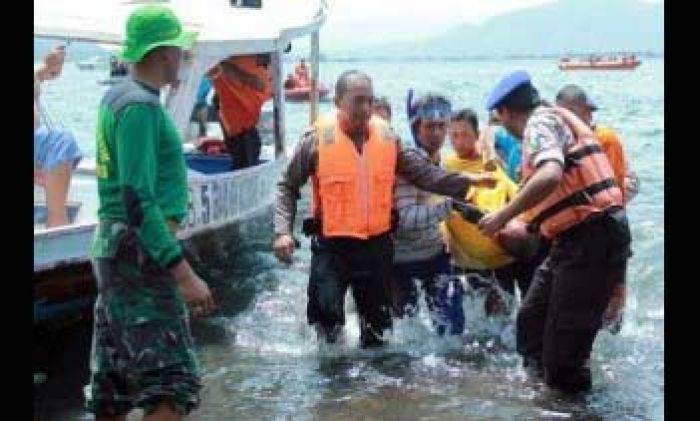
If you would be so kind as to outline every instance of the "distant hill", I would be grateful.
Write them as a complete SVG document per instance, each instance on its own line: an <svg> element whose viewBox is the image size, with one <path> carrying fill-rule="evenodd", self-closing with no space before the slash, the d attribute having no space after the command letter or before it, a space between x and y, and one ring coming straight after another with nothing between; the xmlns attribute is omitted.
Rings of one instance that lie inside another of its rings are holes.
<svg viewBox="0 0 700 421"><path fill-rule="evenodd" d="M441 35L421 42L389 45L372 49L374 58L422 57L468 57L481 58L558 55L570 53L600 53L620 51L648 52L662 54L664 50L664 16L663 3L647 3L636 0L560 0L534 8L525 9L494 17L480 25L463 25L449 29ZM367 57L367 50L359 50L337 55L344 57Z"/></svg>

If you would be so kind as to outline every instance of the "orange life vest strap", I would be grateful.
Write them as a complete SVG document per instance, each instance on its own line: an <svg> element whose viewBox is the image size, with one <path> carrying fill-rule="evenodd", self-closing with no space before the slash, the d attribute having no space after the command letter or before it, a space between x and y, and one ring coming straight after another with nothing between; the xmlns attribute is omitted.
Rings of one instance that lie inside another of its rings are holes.
<svg viewBox="0 0 700 421"><path fill-rule="evenodd" d="M587 156L598 153L603 154L604 152L601 147L597 142L593 144L588 144L580 148L575 151L570 152L565 155L565 166L564 170L567 171L578 165L578 161L584 157Z"/></svg>

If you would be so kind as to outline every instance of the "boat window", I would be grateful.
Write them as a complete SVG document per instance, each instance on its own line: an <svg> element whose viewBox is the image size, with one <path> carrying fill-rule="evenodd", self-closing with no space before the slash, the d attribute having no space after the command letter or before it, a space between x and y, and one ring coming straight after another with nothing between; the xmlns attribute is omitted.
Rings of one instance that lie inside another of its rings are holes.
<svg viewBox="0 0 700 421"><path fill-rule="evenodd" d="M247 8L255 8L259 9L262 8L262 0L230 0L231 4L232 7Z"/></svg>

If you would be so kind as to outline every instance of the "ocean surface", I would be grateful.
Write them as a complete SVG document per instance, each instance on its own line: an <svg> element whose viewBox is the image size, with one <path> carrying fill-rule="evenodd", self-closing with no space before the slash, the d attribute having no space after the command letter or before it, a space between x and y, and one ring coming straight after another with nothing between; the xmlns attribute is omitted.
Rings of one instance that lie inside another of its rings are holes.
<svg viewBox="0 0 700 421"><path fill-rule="evenodd" d="M200 252L198 268L214 286L221 309L210 317L192 324L205 383L200 409L189 418L198 420L265 419L533 419L579 419L662 420L664 411L664 59L647 59L636 71L560 72L552 60L513 61L325 62L320 65L321 81L330 88L341 71L357 67L373 76L375 94L388 96L392 103L395 129L410 143L405 112L406 89L414 88L418 94L429 91L447 94L455 108L471 107L485 123L484 103L490 89L508 71L527 69L542 96L551 101L559 88L568 83L579 83L599 106L595 121L614 127L621 136L632 168L638 173L641 183L640 193L627 209L633 235L633 256L628 267L628 299L623 328L617 336L602 330L595 343L592 361L594 388L591 393L573 398L559 395L525 376L514 348L513 318L489 319L483 313L483 296L470 290L464 302L468 318L465 339L439 339L432 329L423 302L417 318L398 322L384 349L369 351L359 350L357 318L351 298L346 301L347 319L344 341L331 347L317 342L314 331L306 324L306 291L310 257L308 240L299 235L302 243L290 268L278 264L270 252L271 221L263 221L257 236L242 245L218 236L220 252L216 259ZM53 120L73 129L86 156L94 157L94 134L98 102L106 88L96 82L106 77L106 71L80 72L74 63L67 63L62 77L45 85L42 101ZM308 104L286 103L287 143L292 147L308 123ZM77 177L70 196L94 208L94 183ZM54 413L54 419L92 419L76 405L67 405ZM308 191L303 196L300 215L307 213ZM320 109L330 109L331 103L324 102Z"/></svg>

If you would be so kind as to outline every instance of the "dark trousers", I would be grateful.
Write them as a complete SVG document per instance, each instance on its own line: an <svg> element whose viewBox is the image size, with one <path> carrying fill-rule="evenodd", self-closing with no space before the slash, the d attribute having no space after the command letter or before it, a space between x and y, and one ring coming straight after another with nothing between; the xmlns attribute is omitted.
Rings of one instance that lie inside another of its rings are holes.
<svg viewBox="0 0 700 421"><path fill-rule="evenodd" d="M624 282L631 239L626 216L623 210L616 210L609 213L598 214L561 234L554 240L549 255L536 271L530 288L523 301L517 317L517 350L525 358L525 365L543 370L545 381L549 386L568 392L586 391L591 388L591 374L587 364L596 334L601 326L602 317L616 283Z"/></svg>
<svg viewBox="0 0 700 421"><path fill-rule="evenodd" d="M386 288L392 272L393 244L388 234L383 234L366 240L314 237L311 245L312 255L308 291L307 319L309 324L315 325L320 333L329 342L334 342L345 321L344 308L345 295L349 286L352 291L360 321L360 339L362 348L381 345L383 332L392 326L389 297Z"/></svg>
<svg viewBox="0 0 700 421"><path fill-rule="evenodd" d="M261 148L261 140L257 128L252 128L234 136L230 136L226 135L225 140L226 147L232 159L232 169L240 169L250 167L258 164Z"/></svg>
<svg viewBox="0 0 700 421"><path fill-rule="evenodd" d="M499 288L512 296L515 292L516 285L520 292L520 296L524 298L529 288L536 269L546 259L550 246L550 242L542 240L537 255L525 261L517 261L497 269L485 269L481 270L464 268L453 266L452 273L456 275L463 275L471 288L484 290L487 292L484 313L489 316L508 313L507 305L498 289Z"/></svg>
<svg viewBox="0 0 700 421"><path fill-rule="evenodd" d="M419 281L426 297L426 301L433 325L441 336L447 333L454 335L459 335L463 332L465 324L465 317L463 307L463 298L464 292L461 282L451 272L449 255L442 253L437 256L426 260L394 264L394 275L391 280L391 293L395 315L400 318L406 315L413 316L417 313L418 305L418 287L416 281Z"/></svg>
<svg viewBox="0 0 700 421"><path fill-rule="evenodd" d="M550 245L548 241L543 240L540 245L538 252L532 259L525 261L516 261L508 265L494 271L495 276L498 281L500 287L509 293L514 295L516 284L522 298L524 298L528 291L537 268L545 259L549 253Z"/></svg>

